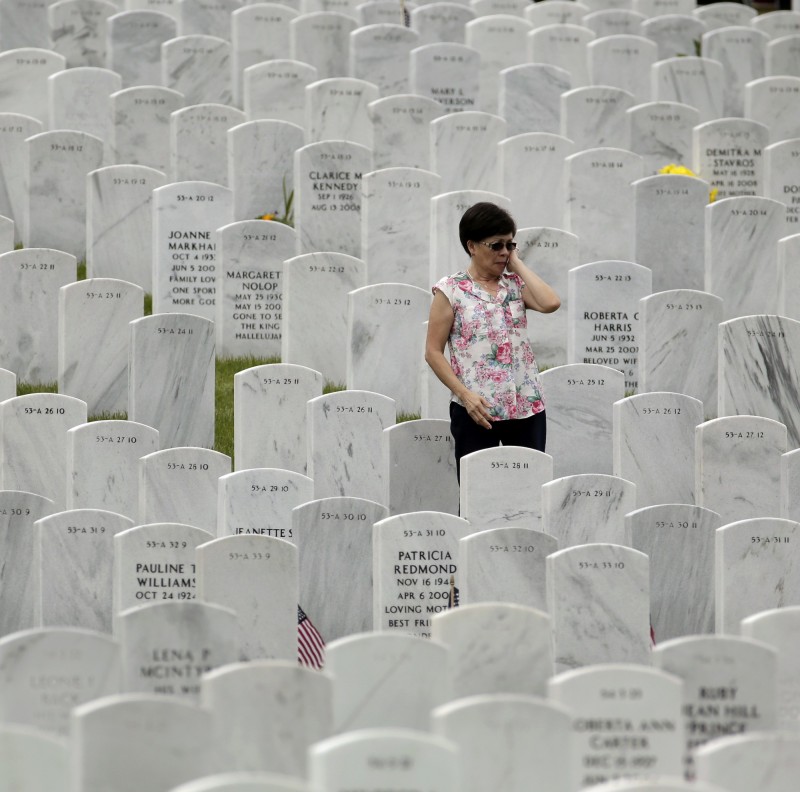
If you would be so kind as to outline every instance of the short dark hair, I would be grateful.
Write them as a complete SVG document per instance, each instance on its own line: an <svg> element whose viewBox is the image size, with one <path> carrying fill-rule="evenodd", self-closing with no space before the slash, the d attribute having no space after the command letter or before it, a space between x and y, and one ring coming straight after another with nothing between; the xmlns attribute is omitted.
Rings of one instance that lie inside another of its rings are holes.
<svg viewBox="0 0 800 792"><path fill-rule="evenodd" d="M469 253L467 242L471 240L477 242L493 235L516 234L516 225L514 220L508 212L495 204L488 202L480 202L473 205L464 212L459 224L459 237L463 248Z"/></svg>

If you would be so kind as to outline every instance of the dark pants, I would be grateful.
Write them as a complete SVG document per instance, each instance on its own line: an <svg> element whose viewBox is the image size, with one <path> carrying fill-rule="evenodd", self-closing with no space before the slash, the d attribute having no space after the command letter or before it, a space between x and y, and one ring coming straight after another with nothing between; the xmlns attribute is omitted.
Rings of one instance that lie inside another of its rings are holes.
<svg viewBox="0 0 800 792"><path fill-rule="evenodd" d="M546 440L546 419L544 411L523 419L493 421L491 429L486 429L472 420L464 407L451 401L450 405L451 431L454 440L457 475L460 484L460 461L462 457L473 452L502 445L507 446L520 446L544 452Z"/></svg>

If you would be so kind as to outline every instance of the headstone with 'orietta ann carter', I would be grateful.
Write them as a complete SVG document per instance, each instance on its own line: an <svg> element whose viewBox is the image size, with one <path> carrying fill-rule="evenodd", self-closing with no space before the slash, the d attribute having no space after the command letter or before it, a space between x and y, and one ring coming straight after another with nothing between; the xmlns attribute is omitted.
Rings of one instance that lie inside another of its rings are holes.
<svg viewBox="0 0 800 792"><path fill-rule="evenodd" d="M152 426L159 431L161 446L165 448L190 445L211 448L214 440L214 383L215 361L214 322L188 313L171 313L145 317L130 324L128 415L130 419Z"/></svg>
<svg viewBox="0 0 800 792"><path fill-rule="evenodd" d="M691 636L666 642L654 648L652 658L653 666L683 679L682 709L685 734L684 759L686 777L692 779L695 775L693 750L711 740L727 735L774 729L777 725L776 699L777 691L777 654L774 648L750 639L726 636Z"/></svg>
<svg viewBox="0 0 800 792"><path fill-rule="evenodd" d="M385 506L365 499L346 497L332 497L313 501L294 508L292 515L292 530L299 549L300 589L300 601L309 614L313 615L314 624L326 642L352 634L371 631L373 626L373 524L389 516Z"/></svg>
<svg viewBox="0 0 800 792"><path fill-rule="evenodd" d="M280 355L283 302L283 262L294 254L296 236L293 228L282 223L262 220L245 220L224 226L217 233L219 253L216 320L217 354L221 357L268 357Z"/></svg>
<svg viewBox="0 0 800 792"><path fill-rule="evenodd" d="M373 629L430 638L431 632L431 616L448 609L457 596L458 576L459 541L474 531L464 518L436 512L415 512L386 519L375 524L373 545L374 565L374 610Z"/></svg>
<svg viewBox="0 0 800 792"><path fill-rule="evenodd" d="M237 659L245 661L259 659L297 660L297 605L299 596L297 547L289 541L267 536L232 536L211 541L197 547L197 594L199 600L229 607L236 615Z"/></svg>
<svg viewBox="0 0 800 792"><path fill-rule="evenodd" d="M5 307L0 314L0 366L15 373L19 380L31 383L49 383L58 380L58 309L59 289L76 280L76 260L73 255L56 250L31 248L11 251L0 255L0 297Z"/></svg>
<svg viewBox="0 0 800 792"><path fill-rule="evenodd" d="M185 522L217 534L217 502L219 478L231 472L231 460L228 456L206 448L190 447L165 449L142 457L139 461L139 523L164 522Z"/></svg>
<svg viewBox="0 0 800 792"><path fill-rule="evenodd" d="M232 194L229 189L209 182L190 181L166 185L153 191L153 313L186 311L208 319L215 319L217 262L217 242L214 231L233 221Z"/></svg>
<svg viewBox="0 0 800 792"><path fill-rule="evenodd" d="M111 633L113 625L112 603L113 539L116 534L133 527L133 521L121 515L96 509L77 509L44 517L33 524L35 534L32 563L34 586L34 618L37 626L69 626Z"/></svg>
<svg viewBox="0 0 800 792"><path fill-rule="evenodd" d="M625 396L625 376L622 372L604 365L586 364L572 364L549 369L541 374L542 385L544 389L548 424L548 448L554 460L554 476L560 477L583 473L612 474L612 404Z"/></svg>
<svg viewBox="0 0 800 792"><path fill-rule="evenodd" d="M570 363L597 364L617 368L625 374L625 391L637 390L640 321L639 300L652 292L652 271L646 267L627 261L599 261L574 268L568 272L570 312L568 331L568 359Z"/></svg>
<svg viewBox="0 0 800 792"><path fill-rule="evenodd" d="M574 745L570 764L573 771L573 784L582 788L614 778L668 776L681 776L684 730L681 715L681 679L656 669L619 664L609 664L563 673L551 679L548 686L550 700L565 707L573 716Z"/></svg>

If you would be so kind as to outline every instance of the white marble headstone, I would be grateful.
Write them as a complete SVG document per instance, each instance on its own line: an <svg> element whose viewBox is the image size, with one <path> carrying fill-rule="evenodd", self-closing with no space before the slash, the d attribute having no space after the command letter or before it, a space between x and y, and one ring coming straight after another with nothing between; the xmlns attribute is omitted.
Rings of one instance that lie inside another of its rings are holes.
<svg viewBox="0 0 800 792"><path fill-rule="evenodd" d="M288 59L273 59L245 68L243 75L243 107L249 120L266 119L280 120L302 126L305 118L305 86L317 80L318 72L316 68L306 63Z"/></svg>
<svg viewBox="0 0 800 792"><path fill-rule="evenodd" d="M104 67L106 63L107 49L107 19L118 12L119 8L114 3L103 0L60 0L48 7L48 22L50 30L51 48L66 58L67 67Z"/></svg>
<svg viewBox="0 0 800 792"><path fill-rule="evenodd" d="M500 71L498 104L499 114L507 120L509 136L534 132L559 134L561 110L560 95L572 88L571 75L566 70L554 65L539 63L528 63L507 68ZM549 4L563 0L549 0Z"/></svg>
<svg viewBox="0 0 800 792"><path fill-rule="evenodd" d="M770 40L767 45L765 56L765 71L767 76L789 75L800 76L800 34L793 34Z"/></svg>
<svg viewBox="0 0 800 792"><path fill-rule="evenodd" d="M640 35L640 24L646 19L645 15L626 7L611 7L606 9L601 8L584 14L580 20L575 22L594 31L598 39L605 37L617 35Z"/></svg>
<svg viewBox="0 0 800 792"><path fill-rule="evenodd" d="M7 725L0 730L0 764L3 768L3 781L11 786L22 790L33 789L56 789L69 774L69 753L67 740L24 727Z"/></svg>
<svg viewBox="0 0 800 792"><path fill-rule="evenodd" d="M549 0L545 5L531 4L526 7L524 13L525 18L536 28L551 24L571 24L580 25L582 20L589 11L588 5L572 0Z"/></svg>
<svg viewBox="0 0 800 792"><path fill-rule="evenodd" d="M372 126L373 150L373 164L376 169L403 167L425 169L430 169L430 157L428 133L428 123L443 114L443 109L439 102L431 98L408 94L384 97L369 104L367 110Z"/></svg>
<svg viewBox="0 0 800 792"><path fill-rule="evenodd" d="M372 140L372 129L367 110L368 104L378 99L380 95L377 85L362 79L343 77L322 79L305 87L306 100L305 125L307 142L312 143L329 140L345 140L371 148Z"/></svg>
<svg viewBox="0 0 800 792"><path fill-rule="evenodd" d="M177 35L177 24L175 19L168 14L157 10L130 10L115 14L107 20L108 44L106 66L121 75L124 87L143 86L162 86L162 43L172 39Z"/></svg>
<svg viewBox="0 0 800 792"><path fill-rule="evenodd" d="M595 39L595 32L578 24L563 23L565 24L551 24L536 28L527 35L527 43L528 61L535 63L545 63L565 69L570 74L572 89L589 85L588 60L586 49L587 44Z"/></svg>
<svg viewBox="0 0 800 792"><path fill-rule="evenodd" d="M744 88L744 117L765 123L769 128L769 140L773 142L796 138L800 135L800 117L797 112L798 94L800 94L800 76L775 76L756 79L747 83Z"/></svg>
<svg viewBox="0 0 800 792"><path fill-rule="evenodd" d="M800 13L793 3L793 10L776 10L768 14L763 15L763 18L756 16L749 21L751 26L766 33L772 38L776 38L800 32Z"/></svg>
<svg viewBox="0 0 800 792"><path fill-rule="evenodd" d="M46 125L48 121L48 77L66 68L66 59L61 55L51 50L42 48L47 44L28 46L23 40L5 44L0 55L0 112L22 114L33 118ZM39 28L40 34L47 35L47 21L43 19ZM3 38L8 33L7 29L0 24ZM5 1L1 9L5 10L11 5ZM46 13L46 6L42 4L38 6Z"/></svg>
<svg viewBox="0 0 800 792"><path fill-rule="evenodd" d="M349 67L349 49L350 35L359 25L354 17L335 11L323 11L315 9L311 12L302 14L290 21L289 52L290 58L310 65L317 69L318 79L347 76Z"/></svg>
<svg viewBox="0 0 800 792"><path fill-rule="evenodd" d="M750 20L758 15L756 8L732 2L724 2L700 6L691 13L703 21L709 31L722 27L748 25Z"/></svg>
<svg viewBox="0 0 800 792"><path fill-rule="evenodd" d="M652 41L637 35L616 34L596 39L587 45L588 67L592 86L612 86L629 92L635 99L634 104L649 102L651 98L651 89L650 68L658 58L657 45Z"/></svg>
<svg viewBox="0 0 800 792"><path fill-rule="evenodd" d="M699 122L699 114L696 108L674 101L660 101L641 104L631 108L627 111L630 128L630 150L640 155L644 161L644 177L656 175L661 168L672 163L677 164L690 163L692 155L692 130Z"/></svg>
<svg viewBox="0 0 800 792"><path fill-rule="evenodd" d="M187 104L216 103L227 105L232 101L230 57L231 59L231 46L229 41L216 36L196 34L192 35L180 35L164 42L161 46L161 73L159 83L184 95Z"/></svg>
<svg viewBox="0 0 800 792"><path fill-rule="evenodd" d="M441 104L445 113L451 113L478 108L480 88L480 55L476 50L461 43L447 42L439 42L423 45L411 51L409 87L411 92L436 100Z"/></svg>
<svg viewBox="0 0 800 792"><path fill-rule="evenodd" d="M26 139L43 131L43 122L30 116L4 112L0 116L0 214L15 221L14 240L17 244L22 242L24 225L26 221L25 207L28 199L26 152L27 148Z"/></svg>
<svg viewBox="0 0 800 792"><path fill-rule="evenodd" d="M47 4L33 0L13 0L9 2L4 2L0 8L0 28L2 32L0 39L0 47L4 50L10 50L16 47L47 47L49 43L47 24Z"/></svg>
<svg viewBox="0 0 800 792"><path fill-rule="evenodd" d="M658 44L658 55L660 61L668 58L694 56L696 52L695 41L700 40L707 27L701 20L687 14L666 11L644 21L640 29L641 35L651 39Z"/></svg>
<svg viewBox="0 0 800 792"><path fill-rule="evenodd" d="M630 148L630 132L628 124L627 110L636 104L636 99L632 92L610 85L593 85L573 89L562 94L561 100L560 130L561 135L573 141L577 151L603 147Z"/></svg>
<svg viewBox="0 0 800 792"><path fill-rule="evenodd" d="M690 55L686 57L675 57L656 62L651 68L652 90L652 97L654 101L678 102L695 108L699 113L699 122L707 122L721 117L723 110L724 88L724 68L718 61Z"/></svg>
<svg viewBox="0 0 800 792"><path fill-rule="evenodd" d="M420 45L448 42L464 44L465 38L465 24L477 17L476 12L467 5L457 2L442 2L438 0L432 3L425 3L412 10L410 16L412 29L418 32Z"/></svg>
<svg viewBox="0 0 800 792"><path fill-rule="evenodd" d="M192 35L196 34L222 37L229 40L231 35L231 14L242 5L240 0L180 0L178 5L180 18L180 28L183 35Z"/></svg>
<svg viewBox="0 0 800 792"><path fill-rule="evenodd" d="M350 34L350 74L357 79L369 81L378 87L381 96L386 96L407 93L408 89L410 51L420 44L419 33L404 26L398 14L397 24L369 24L358 28Z"/></svg>
<svg viewBox="0 0 800 792"><path fill-rule="evenodd" d="M797 234L800 229L800 139L795 138L774 143L764 149L764 196L782 202L786 205L786 223L785 234L790 235ZM786 295L779 292L779 304L786 304Z"/></svg>

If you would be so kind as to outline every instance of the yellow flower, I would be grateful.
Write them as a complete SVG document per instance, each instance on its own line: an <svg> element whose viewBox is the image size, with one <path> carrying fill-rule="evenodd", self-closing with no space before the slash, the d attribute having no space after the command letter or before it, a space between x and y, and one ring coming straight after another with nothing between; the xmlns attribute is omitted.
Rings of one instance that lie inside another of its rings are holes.
<svg viewBox="0 0 800 792"><path fill-rule="evenodd" d="M698 178L694 172L684 166L672 163L663 167L659 170L659 174L683 175ZM718 194L718 188L711 188L709 196L709 203L714 202Z"/></svg>
<svg viewBox="0 0 800 792"><path fill-rule="evenodd" d="M256 219L264 220L268 220L267 221L276 219L274 214L265 214L261 216Z"/></svg>
<svg viewBox="0 0 800 792"><path fill-rule="evenodd" d="M716 200L718 193L718 188L714 187L713 187L710 192L709 203L713 202Z"/></svg>

